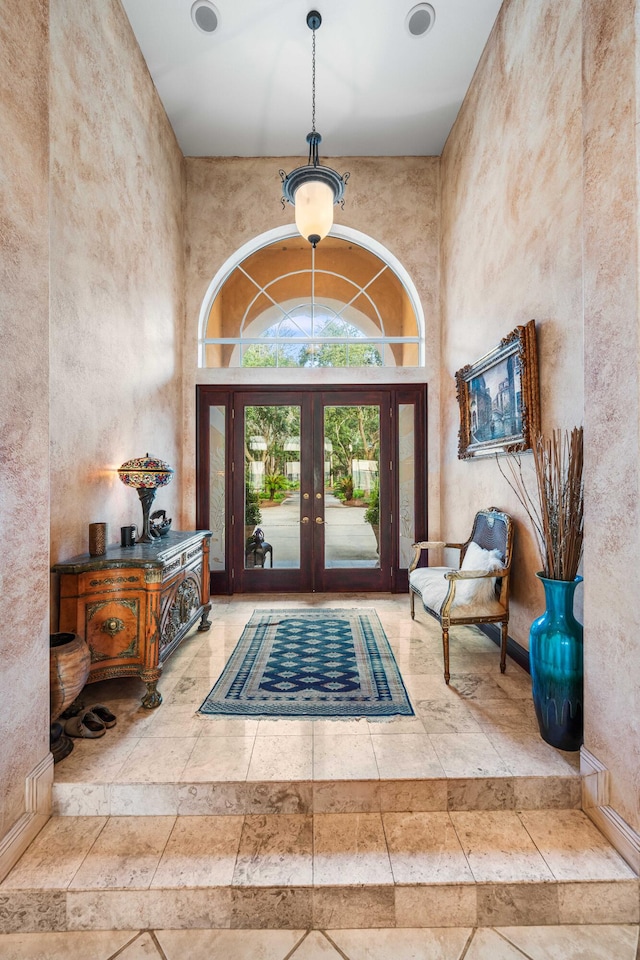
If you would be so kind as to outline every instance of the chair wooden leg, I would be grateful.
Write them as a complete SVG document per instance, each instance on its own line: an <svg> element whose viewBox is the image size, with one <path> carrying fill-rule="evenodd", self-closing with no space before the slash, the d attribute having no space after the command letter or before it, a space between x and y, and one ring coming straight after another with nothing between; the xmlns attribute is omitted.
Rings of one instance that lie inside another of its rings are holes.
<svg viewBox="0 0 640 960"><path fill-rule="evenodd" d="M446 684L449 684L450 679L449 664L449 630L443 627L442 630L443 650L444 662L444 676Z"/></svg>
<svg viewBox="0 0 640 960"><path fill-rule="evenodd" d="M414 620L415 618L415 602L414 600L415 596L414 592L410 588L410 605L411 619Z"/></svg>
<svg viewBox="0 0 640 960"><path fill-rule="evenodd" d="M508 623L501 623L501 648L500 667L501 673L505 674L506 668L506 656L507 650L508 628Z"/></svg>

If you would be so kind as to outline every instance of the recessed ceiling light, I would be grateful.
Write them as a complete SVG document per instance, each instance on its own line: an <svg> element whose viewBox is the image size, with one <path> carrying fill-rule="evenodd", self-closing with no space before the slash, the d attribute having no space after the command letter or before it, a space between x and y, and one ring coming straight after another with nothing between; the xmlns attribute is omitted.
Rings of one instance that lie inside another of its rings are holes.
<svg viewBox="0 0 640 960"><path fill-rule="evenodd" d="M435 11L433 7L430 3L419 3L411 9L407 15L405 23L410 36L415 37L421 37L427 34L433 27L435 20Z"/></svg>
<svg viewBox="0 0 640 960"><path fill-rule="evenodd" d="M218 10L210 0L196 0L191 7L191 17L194 24L201 32L208 34L212 33L219 27L220 18Z"/></svg>

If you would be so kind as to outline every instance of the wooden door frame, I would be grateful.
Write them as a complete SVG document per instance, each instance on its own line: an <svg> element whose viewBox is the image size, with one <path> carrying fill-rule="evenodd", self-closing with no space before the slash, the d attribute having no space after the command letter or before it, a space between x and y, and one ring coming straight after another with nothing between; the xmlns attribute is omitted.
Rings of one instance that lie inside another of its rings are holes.
<svg viewBox="0 0 640 960"><path fill-rule="evenodd" d="M292 385L196 385L196 524L198 529L208 529L210 513L209 492L209 410L211 406L223 407L225 412L225 495L226 513L225 570L211 572L211 593L232 595L234 591L232 541L233 479L231 469L232 457L234 400L237 394L256 394L280 396L307 394L341 395L343 399L349 395L368 393L374 395L389 393L393 413L390 435L390 459L396 463L398 450L398 410L401 404L414 404L414 429L416 454L414 500L416 539L424 539L427 533L427 384L376 384L369 387L358 384L321 384L301 387ZM391 558L390 592L405 592L408 588L407 570L399 570L398 543L394 525L381 525L381 536L387 538L385 552ZM399 488L396 480L391 489L391 511L394 518L399 517ZM364 589L359 586L351 586L344 570L339 584L333 588L337 593ZM379 588L363 588L374 591ZM244 514L241 521L244 527Z"/></svg>

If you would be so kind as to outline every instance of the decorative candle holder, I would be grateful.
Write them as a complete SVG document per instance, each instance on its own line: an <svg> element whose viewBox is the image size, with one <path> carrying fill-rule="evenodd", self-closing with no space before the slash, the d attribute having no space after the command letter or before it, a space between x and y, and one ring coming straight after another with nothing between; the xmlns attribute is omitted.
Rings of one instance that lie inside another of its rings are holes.
<svg viewBox="0 0 640 960"><path fill-rule="evenodd" d="M106 554L107 526L106 522L98 522L89 524L89 536L88 540L89 546L89 554L92 556L101 556Z"/></svg>
<svg viewBox="0 0 640 960"><path fill-rule="evenodd" d="M119 477L123 483L136 489L141 502L143 513L143 526L142 533L137 539L137 543L150 543L155 541L150 525L150 512L157 488L168 484L172 479L174 471L168 464L158 458L150 456L147 452L146 457L135 458L124 463L118 470Z"/></svg>

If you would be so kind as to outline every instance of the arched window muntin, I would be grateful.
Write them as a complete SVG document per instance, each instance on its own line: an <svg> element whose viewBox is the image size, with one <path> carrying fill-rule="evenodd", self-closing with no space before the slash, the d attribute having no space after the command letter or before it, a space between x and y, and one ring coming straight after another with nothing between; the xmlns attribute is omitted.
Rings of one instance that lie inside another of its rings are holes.
<svg viewBox="0 0 640 960"><path fill-rule="evenodd" d="M345 304L325 300L316 305L316 314L310 319L307 301L292 301L273 305L250 322L240 342L234 344L229 367L240 367L242 352L255 345L271 348L276 352L277 358L290 356L295 348L302 350L306 348L311 356L305 367L327 365L321 361L322 347L344 346L347 361L349 361L350 348L356 347L375 355L366 365L383 366L381 351L386 340L382 337L377 336L377 326L370 318L351 307L352 319L345 318ZM287 323L299 328L299 333L283 333L280 328ZM298 365L285 362L274 364L282 369ZM389 367L396 365L391 358L385 365ZM306 322L310 328L307 332L302 329ZM326 330L333 327L333 332L327 335ZM347 362L346 366L362 365Z"/></svg>
<svg viewBox="0 0 640 960"><path fill-rule="evenodd" d="M425 322L421 302L410 275L393 254L377 241L358 231L335 224L330 236L346 241L378 258L381 268L361 286L345 274L312 266L304 269L287 271L261 284L243 268L243 263L257 252L291 238L300 239L292 226L280 227L260 235L242 246L223 264L211 281L201 305L199 320L199 366L203 368L241 366L241 351L252 344L275 344L275 338L260 336L278 321L273 318L278 315L280 323L299 309L329 313L358 329L361 336L316 337L316 342L348 345L364 343L383 352L388 345L416 344L419 366L425 366ZM207 337L207 328L214 303L234 271L238 271L257 288L237 325L238 337ZM386 336L383 316L368 290L386 271L399 283L411 309L416 331L416 336ZM305 301L298 298L280 302L269 291L285 278L293 277L310 273L312 297ZM329 298L315 299L315 273L320 277L333 277L352 288L353 295L340 301L337 309ZM216 344L231 350L226 363L206 364L207 346ZM353 304L361 296L375 319L368 317ZM262 296L270 305L252 317L251 313ZM396 366L392 349L387 349L384 364L388 366ZM284 341L289 345L296 341L287 336ZM301 344L312 339L308 337L298 339Z"/></svg>
<svg viewBox="0 0 640 960"><path fill-rule="evenodd" d="M358 285L348 276L332 271L311 267L305 270L290 271L274 278L262 287L257 285L257 291L247 308L241 322L240 329L241 336L250 335L247 329L247 318L252 308L263 293L271 299L273 306L281 311L285 319L307 304L303 301L298 301L297 306L290 310L285 308L284 303L277 301L269 296L269 288L290 277L311 274L312 284L312 296L311 303L312 309L318 307L323 308L328 304L326 299L320 303L314 299L313 287L316 275L331 276L354 287L354 295L348 302L344 302L339 310L334 311L336 318L340 318L344 312L348 310L359 296L366 297L376 315L379 330L384 334L384 323L381 313L367 290L388 268L386 264L380 271L363 286ZM251 282L255 283L255 279L248 274L239 263L238 268ZM255 318L248 326L252 327L258 322L259 318ZM262 329L268 329L266 325Z"/></svg>

